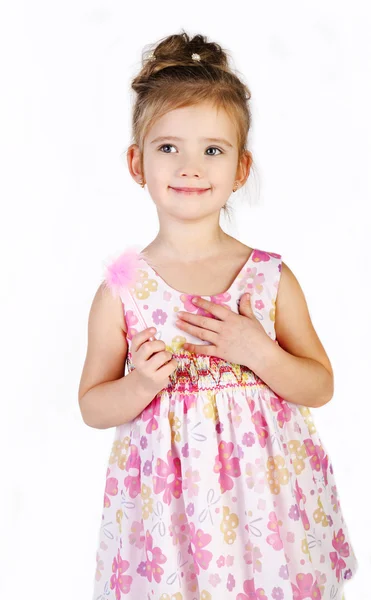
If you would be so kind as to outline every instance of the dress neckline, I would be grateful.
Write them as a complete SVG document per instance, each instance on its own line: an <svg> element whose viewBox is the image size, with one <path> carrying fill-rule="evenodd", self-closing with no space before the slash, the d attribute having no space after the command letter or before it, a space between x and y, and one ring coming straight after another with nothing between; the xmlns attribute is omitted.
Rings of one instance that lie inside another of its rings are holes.
<svg viewBox="0 0 371 600"><path fill-rule="evenodd" d="M251 253L235 277L228 289L224 291L217 294L209 295L204 295L190 294L186 292L178 290L169 285L146 260L143 255L139 251L139 257L146 265L161 281L164 285L172 291L178 294L192 297L198 297L206 299L227 294L230 294L237 282L241 274L245 269L249 263L254 254L255 250L256 249L252 249Z"/></svg>

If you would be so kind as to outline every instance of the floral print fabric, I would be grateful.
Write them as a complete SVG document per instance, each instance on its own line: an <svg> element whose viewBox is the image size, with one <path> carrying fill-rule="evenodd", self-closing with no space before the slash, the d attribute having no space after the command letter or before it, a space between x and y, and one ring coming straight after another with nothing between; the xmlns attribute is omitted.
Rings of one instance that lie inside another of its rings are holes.
<svg viewBox="0 0 371 600"><path fill-rule="evenodd" d="M204 313L190 302L193 296L172 289L142 257L131 288L123 287L120 293L126 322L128 344L127 371L133 370L130 347L133 335L146 327L156 326L160 338L179 363L168 384L133 421L116 427L112 449L108 460L101 526L99 534L93 599L170 600L341 600L344 583L353 577L358 567L343 516L331 460L319 436L309 408L290 403L278 396L246 366L229 363L216 357L182 351L183 342L202 343L199 339L181 331L175 325L177 310ZM216 296L202 296L238 313L237 301L244 292L251 291L253 311L271 338L275 339L274 318L282 261L281 255L255 249L227 291Z"/></svg>

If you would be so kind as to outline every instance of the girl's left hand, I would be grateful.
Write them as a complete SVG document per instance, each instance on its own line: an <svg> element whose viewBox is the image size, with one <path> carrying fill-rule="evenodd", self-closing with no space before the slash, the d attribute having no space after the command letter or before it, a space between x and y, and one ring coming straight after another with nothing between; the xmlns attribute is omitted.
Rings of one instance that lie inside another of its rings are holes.
<svg viewBox="0 0 371 600"><path fill-rule="evenodd" d="M225 307L202 298L194 298L191 302L217 318L212 318L202 315L178 311L177 316L182 321L175 323L179 328L202 340L209 341L210 345L183 344L183 348L190 352L219 357L226 361L243 365L248 367L260 356L264 346L272 342L261 323L254 316L251 305L251 295L246 293L241 296L239 310L240 315Z"/></svg>

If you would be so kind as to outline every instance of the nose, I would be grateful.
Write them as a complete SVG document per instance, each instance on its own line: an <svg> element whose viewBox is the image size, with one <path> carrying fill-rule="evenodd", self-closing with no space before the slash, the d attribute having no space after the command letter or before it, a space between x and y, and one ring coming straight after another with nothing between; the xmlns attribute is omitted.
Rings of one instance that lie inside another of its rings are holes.
<svg viewBox="0 0 371 600"><path fill-rule="evenodd" d="M202 168L196 166L195 162L191 163L193 164L190 163L180 168L179 172L181 177L186 177L190 178L195 177L199 179L203 177L203 175Z"/></svg>

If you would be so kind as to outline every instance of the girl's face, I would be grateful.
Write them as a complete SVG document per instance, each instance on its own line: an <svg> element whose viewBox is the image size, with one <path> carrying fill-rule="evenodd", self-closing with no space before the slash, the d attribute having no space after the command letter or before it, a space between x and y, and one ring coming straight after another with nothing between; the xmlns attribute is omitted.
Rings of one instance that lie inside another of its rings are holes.
<svg viewBox="0 0 371 600"><path fill-rule="evenodd" d="M180 108L169 112L158 120L151 129L144 140L143 158L144 176L150 194L158 209L165 212L184 217L209 213L221 209L231 194L237 177L238 158L237 139L235 129L226 112L215 108L206 103L201 105ZM202 188L203 193L183 193L173 188Z"/></svg>

